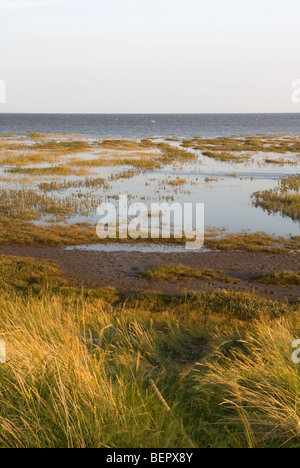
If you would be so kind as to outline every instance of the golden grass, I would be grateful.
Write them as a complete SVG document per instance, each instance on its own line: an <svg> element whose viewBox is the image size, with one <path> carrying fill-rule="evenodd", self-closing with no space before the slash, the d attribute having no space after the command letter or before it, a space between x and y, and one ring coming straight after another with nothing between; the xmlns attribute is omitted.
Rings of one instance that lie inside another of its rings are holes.
<svg viewBox="0 0 300 468"><path fill-rule="evenodd" d="M223 234L216 238L215 233L207 233L205 240L205 247L215 250L241 250L255 252L263 251L273 253L286 253L290 250L296 250L300 248L300 236L295 236L290 239L275 237L263 232L250 233L244 232L240 233Z"/></svg>
<svg viewBox="0 0 300 468"><path fill-rule="evenodd" d="M65 279L62 272L56 263L45 260L40 260L33 258L26 258L14 256L8 256L0 255L0 290L2 294L14 292L31 297L38 297L45 294L57 294L70 299L80 297L93 300L95 299L111 304L119 300L117 293L115 288L109 287L94 289L83 289L74 281Z"/></svg>
<svg viewBox="0 0 300 468"><path fill-rule="evenodd" d="M266 275L262 275L255 278L253 279L258 283L264 284L287 285L300 285L300 271L279 271L281 272L277 272L270 274Z"/></svg>
<svg viewBox="0 0 300 468"><path fill-rule="evenodd" d="M187 183L187 179L181 178L175 178L177 179L169 180L168 183L169 185L174 186L181 186L186 184Z"/></svg>
<svg viewBox="0 0 300 468"><path fill-rule="evenodd" d="M298 400L299 396L299 368L292 363L290 346L300 328L299 306L263 299L252 294L221 290L214 293L185 294L176 297L154 293L135 295L120 303L115 291L109 288L93 291L69 288L55 264L16 257L0 257L1 285L0 310L0 338L6 341L7 363L0 366L0 448L127 448L158 447L175 448L212 447L257 447L299 446Z"/></svg>
<svg viewBox="0 0 300 468"><path fill-rule="evenodd" d="M237 332L236 336L225 341L216 351L213 358L202 364L208 369L204 376L200 366L197 387L200 395L206 394L207 408L207 413L210 413L211 406L219 405L219 411L215 416L215 422L220 421L223 415L228 426L235 427L236 431L226 446L245 447L269 447L276 448L291 447L295 448L299 446L300 421L299 416L299 394L300 370L299 365L295 365L292 360L292 343L299 334L299 315L271 322L267 319L258 320L246 333ZM242 432L244 436L244 442L240 441Z"/></svg>
<svg viewBox="0 0 300 468"><path fill-rule="evenodd" d="M44 182L39 184L39 189L45 192L69 190L71 188L98 188L100 187L107 188L107 184L104 178L90 178L88 177L83 180L77 180L58 182L59 181Z"/></svg>
<svg viewBox="0 0 300 468"><path fill-rule="evenodd" d="M300 141L299 137L263 136L243 136L239 137L223 137L207 139L199 137L183 141L182 146L186 148L192 148L201 152L206 156L224 162L242 163L249 162L256 155L260 153L269 154L273 153L287 155L294 154L299 157L300 149ZM265 159L265 163L279 164L281 165L288 164L297 165L298 161L285 156L278 160L270 156Z"/></svg>
<svg viewBox="0 0 300 468"><path fill-rule="evenodd" d="M186 140L182 143L184 147L193 147L202 151L208 151L213 150L227 153L242 152L259 153L257 152L270 153L277 153L281 154L292 153L300 153L300 141L299 137L289 137L283 138L279 136L243 136L239 137L222 137L207 139L197 137L191 140Z"/></svg>
<svg viewBox="0 0 300 468"><path fill-rule="evenodd" d="M247 154L237 155L232 153L226 152L219 152L205 151L204 150L203 155L220 161L227 162L233 162L240 163L248 161L249 161L250 158L251 160L252 154L248 155Z"/></svg>
<svg viewBox="0 0 300 468"><path fill-rule="evenodd" d="M300 187L300 175L298 175L281 180L279 187L275 189L256 192L252 196L256 207L261 206L262 208L270 213L278 212L295 220L300 220L300 195L299 191Z"/></svg>
<svg viewBox="0 0 300 468"><path fill-rule="evenodd" d="M19 154L14 152L14 154L5 154L0 157L0 164L3 166L25 166L35 164L48 163L55 162L56 158L55 156L47 154L46 152L31 152L23 153Z"/></svg>
<svg viewBox="0 0 300 468"><path fill-rule="evenodd" d="M37 244L40 245L65 246L71 245L94 244L99 243L99 239L96 233L95 228L85 224L65 225L59 224L51 226L36 225L30 222L21 222L18 218L15 220L2 218L0 221L0 243L9 243L33 245Z"/></svg>
<svg viewBox="0 0 300 468"><path fill-rule="evenodd" d="M48 226L36 225L30 222L21 221L17 218L13 220L12 215L7 212L4 216L0 217L0 243L34 244L60 246L107 243L113 242L122 243L131 243L132 239L108 239L105 241L99 239L96 233L96 229L88 223L70 224L71 225L59 224ZM289 253L291 251L300 250L300 236L294 236L290 238L277 238L264 233L247 233L223 234L219 236L213 232L207 232L205 242L205 247L215 250L237 250L255 252L267 252L279 254ZM186 239L151 239L150 237L147 239L140 239L140 242L149 242L159 244L185 245ZM83 202L82 210L85 206Z"/></svg>
<svg viewBox="0 0 300 468"><path fill-rule="evenodd" d="M85 176L89 172L83 169L77 170L67 166L51 166L53 167L37 168L15 168L6 170L6 172L13 174L23 174L31 176L69 176L73 175L78 176Z"/></svg>
<svg viewBox="0 0 300 468"><path fill-rule="evenodd" d="M141 276L151 280L158 281L171 281L180 279L183 280L189 280L198 279L203 281L207 281L218 280L227 283L239 283L240 280L226 275L221 271L214 271L210 269L202 270L198 270L194 268L188 267L181 264L169 264L163 266L151 269L146 270L141 272Z"/></svg>
<svg viewBox="0 0 300 468"><path fill-rule="evenodd" d="M77 215L88 216L102 201L101 197L87 193L73 193L69 194L65 197L61 197L46 193L40 193L33 189L22 189L18 190L12 189L2 189L0 192L0 216L10 219L23 219L23 221L42 220L48 216L52 216L56 219L62 219L71 218Z"/></svg>
<svg viewBox="0 0 300 468"><path fill-rule="evenodd" d="M126 151L139 151L147 149L155 149L156 146L155 143L150 140L147 139L139 141L129 140L116 140L111 139L107 140L104 140L100 142L99 141L99 146L105 149L112 149Z"/></svg>
<svg viewBox="0 0 300 468"><path fill-rule="evenodd" d="M0 141L0 149L8 151L31 151L44 152L49 153L56 156L63 155L85 152L91 150L91 147L87 141L82 140L78 141L72 140L62 141L58 141L54 139L41 139L30 141L24 140L4 140Z"/></svg>
<svg viewBox="0 0 300 468"><path fill-rule="evenodd" d="M3 295L0 302L0 337L6 340L8 363L1 366L0 447L56 447L171 447L221 446L249 445L244 433L243 420L238 418L233 422L234 414L226 414L218 404L211 402L207 411L207 401L212 393L220 404L227 399L233 380L224 373L219 398L219 379L209 384L213 370L216 375L221 366L215 357L209 358L214 348L224 346L224 338L215 339L214 333L220 326L226 333L226 341L235 340L237 322L228 323L225 312L233 301L245 301L246 296L232 298L227 294L228 307L221 305L225 297L198 297L197 306L182 298L177 310L162 309L154 315L145 309L122 306L118 309L105 306L102 300L79 298L72 299L64 296L46 294L38 298ZM273 397L256 390L257 396L264 401L261 405L262 416L256 419L257 426L272 422L272 425L291 429L282 433L278 442L265 434L260 444L267 446L288 443L295 427L293 423L286 424L290 397L276 419L275 413L278 409ZM287 396L287 391L279 383L269 361L269 368L265 362L263 368L272 373L268 385L275 384ZM205 372L197 379L197 363L207 360ZM249 372L257 361L256 353L248 357ZM276 303L258 301L256 307L270 308ZM223 311L221 315L207 314L215 305ZM232 371L241 372L241 363L238 359ZM256 302L255 297L247 296L249 307ZM289 394L295 398L299 392L296 386ZM274 411L267 419L267 407ZM290 365L285 372L292 376ZM246 333L242 323L240 329L242 334ZM264 344L268 346L272 336Z"/></svg>
<svg viewBox="0 0 300 468"><path fill-rule="evenodd" d="M87 160L76 159L71 162L71 166L77 167L87 168L104 167L131 166L143 170L154 170L162 167L160 162L158 158L154 158L145 157L147 158L125 157L118 157L108 158L102 157L97 159Z"/></svg>
<svg viewBox="0 0 300 468"><path fill-rule="evenodd" d="M40 286L44 286L50 284L57 286L65 284L62 278L62 274L58 267L54 264L46 261L40 261L35 259L15 257L11 257L0 255L0 289L8 287L11 288L21 290L31 287Z"/></svg>

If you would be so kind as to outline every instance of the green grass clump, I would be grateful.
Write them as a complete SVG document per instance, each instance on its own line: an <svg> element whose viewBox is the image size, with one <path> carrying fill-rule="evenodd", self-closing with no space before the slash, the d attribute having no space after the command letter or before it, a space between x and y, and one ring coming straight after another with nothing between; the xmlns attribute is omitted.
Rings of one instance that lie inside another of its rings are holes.
<svg viewBox="0 0 300 468"><path fill-rule="evenodd" d="M3 219L0 218L0 242L5 244L12 243L23 245L25 244L30 245L65 246L71 245L94 244L99 243L99 239L94 228L89 225L83 224L68 225L58 224L51 226L45 226L39 225L29 222L20 222L19 220Z"/></svg>
<svg viewBox="0 0 300 468"><path fill-rule="evenodd" d="M299 175L280 180L280 186L274 189L256 192L252 195L256 207L259 206L271 213L278 212L295 220L300 220L300 175Z"/></svg>
<svg viewBox="0 0 300 468"><path fill-rule="evenodd" d="M67 225L58 223L50 226L37 225L29 221L25 222L19 220L19 216L13 219L11 211L2 206L0 220L0 243L6 244L9 243L35 245L72 246L87 244L98 244L102 242L97 235L95 227L87 223L69 224ZM255 252L267 252L279 254L287 253L300 249L300 236L294 236L290 238L279 238L271 236L265 233L250 233L243 233L227 234L217 238L214 233L206 233L205 246L213 250L237 250ZM184 245L186 239L160 239L154 240L150 238L141 240L141 242L150 242L179 245ZM115 242L130 243L131 239L109 239L103 242ZM74 205L71 206L73 212ZM84 204L82 207L84 211Z"/></svg>
<svg viewBox="0 0 300 468"><path fill-rule="evenodd" d="M272 318L276 318L286 314L290 309L289 303L283 302L277 302L263 298L249 292L240 292L222 289L212 293L202 292L190 292L175 296L171 296L167 294L151 292L141 293L135 294L129 297L126 303L131 307L140 308L153 312L166 310L183 317L187 314L191 313L209 315L216 315L241 320L250 321L259 318L261 314Z"/></svg>
<svg viewBox="0 0 300 468"><path fill-rule="evenodd" d="M10 292L23 293L31 297L36 296L42 296L45 294L58 294L63 298L70 300L82 297L87 300L101 300L106 304L112 304L118 301L119 297L115 289L111 287L107 287L95 289L84 289L65 279L61 270L57 264L49 261L13 256L8 256L0 255L0 292Z"/></svg>
<svg viewBox="0 0 300 468"><path fill-rule="evenodd" d="M266 275L262 275L254 278L255 282L264 284L287 285L300 285L300 271L284 271Z"/></svg>
<svg viewBox="0 0 300 468"><path fill-rule="evenodd" d="M179 264L171 264L148 270L141 272L141 276L145 277L145 278L157 281L170 281L180 279L186 279L190 280L195 279L199 279L205 281L210 281L215 279L229 283L237 283L241 280L224 275L222 271L214 271L209 269L205 270L199 270Z"/></svg>
<svg viewBox="0 0 300 468"><path fill-rule="evenodd" d="M262 232L251 233L244 232L240 233L235 233L227 234L217 237L214 235L206 234L205 246L214 250L243 250L253 252L263 251L273 253L285 253L289 251L289 246L284 242L289 241L282 238L277 238L266 233ZM294 239L293 248L299 248L299 240Z"/></svg>
<svg viewBox="0 0 300 468"><path fill-rule="evenodd" d="M3 289L10 288L20 290L22 290L33 287L45 287L48 285L57 286L61 286L65 284L60 269L55 264L45 261L41 261L29 258L9 257L1 255L0 258L0 288Z"/></svg>

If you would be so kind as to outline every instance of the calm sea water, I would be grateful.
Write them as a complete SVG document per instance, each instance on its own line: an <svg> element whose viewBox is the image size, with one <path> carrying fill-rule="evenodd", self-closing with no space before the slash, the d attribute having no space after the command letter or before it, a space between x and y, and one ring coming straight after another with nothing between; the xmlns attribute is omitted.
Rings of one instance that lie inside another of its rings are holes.
<svg viewBox="0 0 300 468"><path fill-rule="evenodd" d="M0 114L0 133L54 132L58 133L71 132L93 137L130 137L151 136L163 137L170 136L187 137L195 135L214 136L251 135L256 134L300 134L300 114L155 114L151 115L135 114L111 114L107 115L103 114L96 115L82 114Z"/></svg>

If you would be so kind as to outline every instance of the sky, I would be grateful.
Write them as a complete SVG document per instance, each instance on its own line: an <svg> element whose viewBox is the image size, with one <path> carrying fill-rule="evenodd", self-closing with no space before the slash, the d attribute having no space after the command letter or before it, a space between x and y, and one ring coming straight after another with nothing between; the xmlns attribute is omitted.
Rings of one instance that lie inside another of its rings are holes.
<svg viewBox="0 0 300 468"><path fill-rule="evenodd" d="M6 104L0 104L0 112L51 113L177 113L300 112L300 105L292 102L292 82L300 78L300 0L0 0L0 82L6 83Z"/></svg>

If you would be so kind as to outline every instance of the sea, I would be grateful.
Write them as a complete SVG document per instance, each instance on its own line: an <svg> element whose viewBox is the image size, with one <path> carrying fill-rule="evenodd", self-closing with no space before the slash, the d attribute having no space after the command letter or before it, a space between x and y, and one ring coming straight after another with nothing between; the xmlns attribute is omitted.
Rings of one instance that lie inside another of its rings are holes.
<svg viewBox="0 0 300 468"><path fill-rule="evenodd" d="M1 113L0 118L0 134L22 134L30 132L53 133L74 133L89 137L100 138L111 137L126 138L136 138L149 136L160 137L176 137L183 138L201 135L206 137L273 134L294 135L300 135L300 113L286 114L7 114Z"/></svg>

